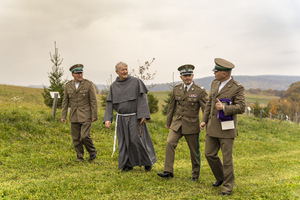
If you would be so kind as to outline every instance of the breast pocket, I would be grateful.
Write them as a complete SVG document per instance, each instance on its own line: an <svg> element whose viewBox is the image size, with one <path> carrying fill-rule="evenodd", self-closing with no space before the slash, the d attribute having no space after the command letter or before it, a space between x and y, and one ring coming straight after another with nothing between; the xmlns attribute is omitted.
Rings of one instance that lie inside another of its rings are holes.
<svg viewBox="0 0 300 200"><path fill-rule="evenodd" d="M88 91L86 90L80 90L80 92L79 93L81 98L86 98L88 95Z"/></svg>
<svg viewBox="0 0 300 200"><path fill-rule="evenodd" d="M182 104L180 103L182 99L180 96L176 96L175 99L177 103L177 105L178 105Z"/></svg>
<svg viewBox="0 0 300 200"><path fill-rule="evenodd" d="M68 92L67 90L67 94L69 98L72 98L74 91L73 90L69 90Z"/></svg>
<svg viewBox="0 0 300 200"><path fill-rule="evenodd" d="M188 98L187 101L190 106L194 107L198 106L198 103L197 98Z"/></svg>

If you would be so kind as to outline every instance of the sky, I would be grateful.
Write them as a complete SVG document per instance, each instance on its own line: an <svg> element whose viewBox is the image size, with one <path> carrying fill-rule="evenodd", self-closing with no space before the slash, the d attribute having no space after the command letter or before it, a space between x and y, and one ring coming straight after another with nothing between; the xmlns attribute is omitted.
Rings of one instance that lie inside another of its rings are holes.
<svg viewBox="0 0 300 200"><path fill-rule="evenodd" d="M235 66L232 75L300 75L300 0L294 0L193 0L42 0L0 0L0 84L28 86L29 85L49 85L48 74L51 70L50 52L54 54L54 40L58 49L58 53L63 60L61 67L64 71L64 79L73 79L68 69L73 65L79 63L84 64L84 78L88 79L97 84L106 84L117 77L114 66L120 61L127 63L130 71L155 58L149 69L149 73L157 72L152 81L146 81L146 84L155 83L167 83L180 80L177 68L184 64L193 64L195 68L194 73L196 78L213 76L214 58L223 58L232 62Z"/></svg>

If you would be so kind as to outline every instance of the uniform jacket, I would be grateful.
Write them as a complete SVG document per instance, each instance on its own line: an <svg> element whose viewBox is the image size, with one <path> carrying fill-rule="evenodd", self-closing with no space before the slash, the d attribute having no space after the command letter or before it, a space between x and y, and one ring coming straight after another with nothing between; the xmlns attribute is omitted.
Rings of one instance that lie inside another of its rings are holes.
<svg viewBox="0 0 300 200"><path fill-rule="evenodd" d="M91 121L92 118L98 118L97 115L98 110L97 103L96 92L94 84L90 81L86 79L83 79L78 88L76 90L74 80L70 81L65 85L63 102L62 103L62 113L61 117L62 119L66 119L68 110L68 107L70 107L70 111L69 118L72 123L81 122L79 123Z"/></svg>
<svg viewBox="0 0 300 200"><path fill-rule="evenodd" d="M168 108L167 115L166 125L176 132L178 131L181 126L182 130L182 134L197 134L200 132L199 123L199 111L201 107L203 113L207 98L207 94L204 88L192 83L193 84L190 88L188 92L184 95L184 84L179 84L174 87L173 92L170 103ZM174 114L176 110L175 117Z"/></svg>
<svg viewBox="0 0 300 200"><path fill-rule="evenodd" d="M237 137L237 114L242 114L245 110L245 106L244 87L239 83L232 78L222 89L219 93L218 90L221 82L217 80L214 80L211 85L211 89L207 103L202 121L206 123L206 132L210 137L223 138L232 138ZM225 116L233 115L235 129L227 130L221 130L221 121L217 118L218 114L218 111L215 106L217 102L216 98L221 99L230 99L232 103L231 105L225 105L225 110L224 112Z"/></svg>

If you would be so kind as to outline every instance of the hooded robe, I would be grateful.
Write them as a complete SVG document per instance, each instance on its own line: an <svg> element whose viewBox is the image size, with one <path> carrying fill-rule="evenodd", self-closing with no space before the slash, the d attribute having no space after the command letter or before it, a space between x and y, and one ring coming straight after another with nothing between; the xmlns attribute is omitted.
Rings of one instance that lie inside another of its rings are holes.
<svg viewBox="0 0 300 200"><path fill-rule="evenodd" d="M110 90L106 102L106 107L104 121L113 121L113 110L122 115L118 115L117 132L119 156L119 170L126 166L130 167L139 166L151 166L155 163L157 159L151 137L148 130L146 123L140 124L139 123L142 118L150 119L150 114L146 95L148 91L142 80L129 76L126 80L120 80L118 76L110 87ZM130 115L126 116L126 114L132 114L137 113L134 115Z"/></svg>

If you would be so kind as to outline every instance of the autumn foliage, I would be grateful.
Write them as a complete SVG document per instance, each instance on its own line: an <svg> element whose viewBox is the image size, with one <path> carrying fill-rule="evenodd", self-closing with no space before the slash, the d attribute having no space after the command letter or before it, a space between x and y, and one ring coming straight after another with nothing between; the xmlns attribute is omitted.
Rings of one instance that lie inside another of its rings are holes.
<svg viewBox="0 0 300 200"><path fill-rule="evenodd" d="M280 115L286 115L290 117L290 119L294 121L296 113L300 114L300 81L294 83L292 83L287 90L279 100L275 99L270 101L267 107L270 108L270 112L274 117Z"/></svg>

